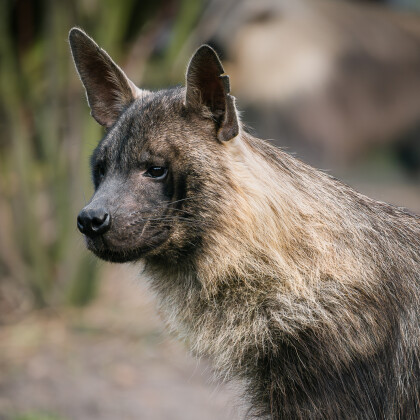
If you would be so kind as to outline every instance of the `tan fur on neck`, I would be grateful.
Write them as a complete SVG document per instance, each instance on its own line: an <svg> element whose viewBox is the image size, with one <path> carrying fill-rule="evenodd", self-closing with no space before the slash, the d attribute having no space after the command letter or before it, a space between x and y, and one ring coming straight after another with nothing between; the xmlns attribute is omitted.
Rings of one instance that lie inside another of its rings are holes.
<svg viewBox="0 0 420 420"><path fill-rule="evenodd" d="M205 239L204 252L198 259L197 272L200 288L194 286L195 279L181 278L185 274L176 272L165 291L159 290L160 306L170 327L190 343L195 353L211 356L219 370L227 376L232 372L238 372L245 357L249 357L250 347L261 353L268 344L275 350L277 344L273 338L273 329L287 336L296 336L305 328L318 328L320 339L328 340L331 352L337 352L337 363L345 363L356 354L369 354L378 346L388 331L388 321L373 309L363 310L372 301L380 307L382 281L380 271L387 266L378 247L380 241L389 241L396 254L403 251L398 244L391 244L393 238L390 225L381 221L380 204L376 207L377 217L383 229L380 233L363 210L364 202L373 205L373 201L357 193L328 176L307 166L277 149L278 162L271 162L258 150L260 141L243 134L232 142L226 144L225 157L230 179L226 180L224 191L220 195L220 205L225 206L218 228ZM407 270L415 269L416 261L404 257ZM418 230L418 222L413 220L412 227ZM356 200L361 208L355 210Z"/></svg>

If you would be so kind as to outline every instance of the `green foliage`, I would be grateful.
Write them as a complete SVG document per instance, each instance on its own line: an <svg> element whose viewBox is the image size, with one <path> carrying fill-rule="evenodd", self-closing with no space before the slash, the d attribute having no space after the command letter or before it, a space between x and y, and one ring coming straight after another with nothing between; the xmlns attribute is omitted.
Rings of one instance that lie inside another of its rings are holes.
<svg viewBox="0 0 420 420"><path fill-rule="evenodd" d="M76 216L92 192L89 178L88 157L102 135L102 129L90 117L84 94L71 60L67 39L69 29L73 26L80 26L93 36L122 64L128 64L130 75L136 83L141 81L129 69L141 72L142 78L152 80L155 85L165 84L168 72L168 66L182 47L202 7L202 3L189 0L144 2L139 0L91 2L80 0L72 2L57 2L50 0L13 1L5 0L0 3L0 281L25 292L38 307L60 304L85 305L94 297L97 283L97 264L85 249L83 241L76 228ZM158 47L160 31L166 32L169 28L173 33L166 45Z"/></svg>
<svg viewBox="0 0 420 420"><path fill-rule="evenodd" d="M10 420L64 420L63 417L59 417L55 415L51 414L41 413L25 413L27 414L23 414L12 417L12 419Z"/></svg>
<svg viewBox="0 0 420 420"><path fill-rule="evenodd" d="M0 207L2 224L7 223L4 249L0 249L0 258L8 277L19 282L22 287L29 289L36 307L62 302L61 290L66 290L66 284L74 282L79 274L77 269L85 257L74 226L75 215L81 204L82 186L88 170L86 163L89 150L75 137L71 126L77 127L82 131L96 131L95 137L100 138L100 130L79 121L82 102L78 99L72 100L69 89L70 69L66 39L67 28L72 24L70 18L59 2L50 4L49 16L44 19L44 24L38 28L39 34L26 45L20 45L7 22L7 17L20 12L4 1L1 6L0 16L3 21L0 25L1 59L3 64L0 73L1 110L7 136L4 141L0 164L2 168ZM95 281L96 273L91 273L89 281Z"/></svg>
<svg viewBox="0 0 420 420"><path fill-rule="evenodd" d="M69 290L67 294L68 298L68 303L73 306L83 306L89 303L93 299L96 294L97 286L96 264L94 262L93 257L89 255L89 256L82 258L77 268L76 275L73 282L71 282Z"/></svg>

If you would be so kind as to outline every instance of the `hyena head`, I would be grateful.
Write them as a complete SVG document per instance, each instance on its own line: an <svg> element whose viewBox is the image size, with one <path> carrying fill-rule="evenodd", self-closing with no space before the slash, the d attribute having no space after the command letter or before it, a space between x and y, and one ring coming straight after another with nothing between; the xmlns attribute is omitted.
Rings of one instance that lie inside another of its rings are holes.
<svg viewBox="0 0 420 420"><path fill-rule="evenodd" d="M203 237L211 227L223 202L223 180L229 168L224 157L227 143L238 135L240 129L233 97L229 95L229 81L215 52L208 46L200 47L190 61L187 72L186 86L155 92L138 89L103 50L81 30L75 28L70 31L70 44L75 64L85 89L93 118L106 128L106 132L93 154L91 162L95 191L90 201L79 214L77 221L79 230L85 235L88 248L101 258L112 262L125 262L145 258L185 259L199 250Z"/></svg>

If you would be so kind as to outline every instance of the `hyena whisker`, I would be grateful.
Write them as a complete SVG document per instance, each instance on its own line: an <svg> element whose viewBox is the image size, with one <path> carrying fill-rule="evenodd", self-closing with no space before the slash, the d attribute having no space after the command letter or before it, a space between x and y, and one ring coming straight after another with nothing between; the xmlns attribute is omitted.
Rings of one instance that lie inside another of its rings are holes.
<svg viewBox="0 0 420 420"><path fill-rule="evenodd" d="M129 213L128 216L139 215L148 217L147 216L148 214L153 213L160 209L161 208L166 208L163 206L158 206L160 207L156 207L152 210L144 211L134 211ZM194 215L194 213L188 210L187 210L172 208L167 209L172 213L178 213L176 214L186 215L191 216L189 215Z"/></svg>

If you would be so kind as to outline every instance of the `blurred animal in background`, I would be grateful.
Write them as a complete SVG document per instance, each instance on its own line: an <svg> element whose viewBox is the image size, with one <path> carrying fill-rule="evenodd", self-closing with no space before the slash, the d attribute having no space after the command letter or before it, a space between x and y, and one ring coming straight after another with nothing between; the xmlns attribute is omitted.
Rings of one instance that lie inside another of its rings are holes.
<svg viewBox="0 0 420 420"><path fill-rule="evenodd" d="M250 403L250 414L260 418L283 419L415 419L420 418L420 321L420 218L402 209L369 199L329 176L306 165L273 146L250 135L240 122L233 97L229 94L229 80L214 50L205 45L199 48L188 65L185 86L153 92L137 88L103 50L80 29L70 31L71 50L94 117L107 131L91 157L95 193L78 217L78 227L85 236L88 248L100 258L113 262L143 262L145 275L156 295L161 313L170 328L199 355L209 357L223 379L240 379L245 389L244 396ZM371 72L356 55L349 65L357 72Z"/></svg>
<svg viewBox="0 0 420 420"><path fill-rule="evenodd" d="M248 120L255 121L263 135L283 139L282 143L317 164L339 166L354 161L379 146L391 148L411 175L420 175L420 15L413 13L392 11L384 7L340 1L310 0L221 1L212 0L191 38L191 43L198 39L207 42L224 52L227 71L232 77L232 88L241 100Z"/></svg>

